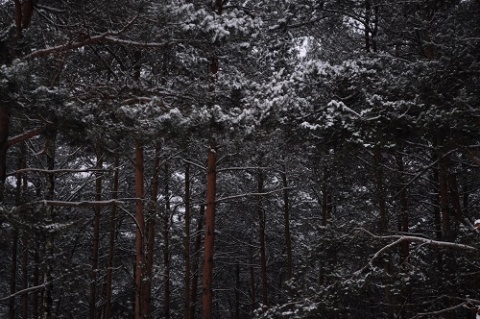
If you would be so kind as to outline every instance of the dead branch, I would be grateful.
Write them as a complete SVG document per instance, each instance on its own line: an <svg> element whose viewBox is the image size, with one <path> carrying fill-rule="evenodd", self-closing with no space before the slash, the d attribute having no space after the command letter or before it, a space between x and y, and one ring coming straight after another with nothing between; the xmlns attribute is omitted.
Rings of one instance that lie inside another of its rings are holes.
<svg viewBox="0 0 480 319"><path fill-rule="evenodd" d="M94 201L71 202L64 201L44 200L40 202L45 206L51 206L72 207L79 207L100 206L121 205L125 204L124 203L124 202L116 200Z"/></svg>
<svg viewBox="0 0 480 319"><path fill-rule="evenodd" d="M7 148L8 148L16 144L20 143L38 135L40 135L46 129L43 127L41 128L33 129L33 130L17 135L8 139L7 144Z"/></svg>
<svg viewBox="0 0 480 319"><path fill-rule="evenodd" d="M457 249L462 249L477 252L478 250L477 248L468 245L450 242L440 241L422 237L407 235L387 235L379 236L381 235L376 235L365 229L366 228L356 228L356 230L363 232L376 239L396 239L399 243L404 241L426 243L424 244L435 246L447 248L452 249L452 248Z"/></svg>
<svg viewBox="0 0 480 319"><path fill-rule="evenodd" d="M246 197L257 196L264 196L269 195L274 193L283 191L287 189L292 189L292 187L288 187L284 188L281 188L266 192L258 193L248 193L230 196L225 197L217 199L216 202L217 203L233 199Z"/></svg>

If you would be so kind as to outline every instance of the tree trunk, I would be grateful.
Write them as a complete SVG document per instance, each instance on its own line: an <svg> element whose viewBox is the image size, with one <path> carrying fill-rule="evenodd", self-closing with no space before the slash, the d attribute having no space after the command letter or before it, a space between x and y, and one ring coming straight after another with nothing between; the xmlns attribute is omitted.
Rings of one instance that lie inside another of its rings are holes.
<svg viewBox="0 0 480 319"><path fill-rule="evenodd" d="M260 274L262 285L262 289L263 305L267 307L269 306L268 295L268 282L267 275L266 252L266 242L265 235L266 222L265 211L263 207L263 203L262 196L257 196L257 210L259 222L259 233L260 255L260 268L261 274ZM264 172L259 171L257 178L257 193L264 193Z"/></svg>
<svg viewBox="0 0 480 319"><path fill-rule="evenodd" d="M256 284L254 266L253 257L253 253L251 248L249 248L248 255L249 270L250 276L250 292L251 308L252 314L256 308Z"/></svg>
<svg viewBox="0 0 480 319"><path fill-rule="evenodd" d="M39 251L40 249L38 241L35 248L34 260L35 264L34 266L33 281L33 285L37 287L40 283L40 253ZM38 290L33 291L32 302L32 315L34 319L36 319L40 318L40 310L39 301L40 295Z"/></svg>
<svg viewBox="0 0 480 319"><path fill-rule="evenodd" d="M54 251L54 230L50 226L54 224L55 214L54 206L47 206L45 209L45 223L47 227L45 234L45 243L44 282L45 286L43 294L42 310L42 319L53 319L53 277ZM56 131L52 130L47 130L45 134L46 166L48 170L55 170ZM46 200L53 200L55 193L55 173L47 173L46 180Z"/></svg>
<svg viewBox="0 0 480 319"><path fill-rule="evenodd" d="M106 277L105 292L105 300L104 319L111 319L112 301L112 288L113 274L114 260L115 246L116 224L117 206L113 205L112 207L110 219L109 249L108 256ZM118 200L119 184L119 170L120 158L119 153L115 154L114 167L114 173L112 191L112 200Z"/></svg>
<svg viewBox="0 0 480 319"><path fill-rule="evenodd" d="M446 164L446 160L443 156L443 154L439 154L438 171L439 198L441 215L442 234L444 239L448 239L450 235L451 231L450 226L450 218L448 197L448 193L447 176L448 176Z"/></svg>
<svg viewBox="0 0 480 319"><path fill-rule="evenodd" d="M237 260L235 268L235 291L234 296L235 294L235 304L234 319L240 319L240 266L238 260Z"/></svg>
<svg viewBox="0 0 480 319"><path fill-rule="evenodd" d="M145 261L144 239L145 231L144 208L144 151L142 142L137 141L135 145L135 170L136 192L136 242L135 279L135 319L142 319L145 312L144 287Z"/></svg>
<svg viewBox="0 0 480 319"><path fill-rule="evenodd" d="M284 213L285 235L286 254L287 254L286 280L289 281L293 278L293 264L292 249L292 245L290 229L290 208L289 199L288 184L286 172L286 165L284 168L285 171L282 174L283 187Z"/></svg>
<svg viewBox="0 0 480 319"><path fill-rule="evenodd" d="M149 319L152 318L152 305L151 298L152 288L153 272L154 256L155 234L155 230L157 211L157 203L159 183L160 152L160 144L158 144L155 150L155 154L153 164L151 195L149 214L147 224L147 231L148 235L147 242L146 269L145 298L145 318Z"/></svg>
<svg viewBox="0 0 480 319"><path fill-rule="evenodd" d="M207 191L206 195L207 203L205 221L204 259L202 289L202 319L211 319L213 316L213 264L215 220L216 198L216 172L217 148L215 145L211 145L208 152L207 171Z"/></svg>
<svg viewBox="0 0 480 319"><path fill-rule="evenodd" d="M205 212L205 206L200 204L199 214L197 224L196 236L194 248L194 254L195 258L193 259L192 268L192 273L193 275L191 283L190 306L189 315L189 319L195 319L197 298L198 285L199 269L199 264L201 256L201 249L202 231Z"/></svg>
<svg viewBox="0 0 480 319"><path fill-rule="evenodd" d="M405 173L402 155L398 151L395 155L398 169L399 173L400 187L401 187L400 198L401 212L399 220L400 220L399 226L399 230L405 233L409 232L409 218L408 199L407 190L404 186L404 173ZM409 251L410 243L406 241L401 243L400 248L401 258L400 263L404 263L409 256L410 252Z"/></svg>
<svg viewBox="0 0 480 319"><path fill-rule="evenodd" d="M13 294L16 292L16 286L17 266L18 244L18 237L19 232L17 226L12 226L14 227L13 231L12 242L12 257L11 268L10 289L10 293ZM15 297L11 297L9 301L9 317L10 319L14 319L15 317Z"/></svg>
<svg viewBox="0 0 480 319"><path fill-rule="evenodd" d="M185 207L185 220L184 233L185 237L184 241L185 257L185 268L184 281L185 291L184 314L184 319L189 319L190 317L190 268L191 268L190 261L190 217L190 165L187 163L185 167L185 197L184 201Z"/></svg>
<svg viewBox="0 0 480 319"><path fill-rule="evenodd" d="M97 313L96 309L97 297L97 284L98 262L99 255L100 235L100 231L101 205L94 205L94 218L92 248L92 257L90 289L89 314L90 319L95 319ZM100 171L95 172L95 201L102 201L102 187L103 173ZM96 156L97 158L96 169L101 170L103 167L103 163L104 159L102 146L98 143L96 147Z"/></svg>
<svg viewBox="0 0 480 319"><path fill-rule="evenodd" d="M0 104L0 202L3 202L4 196L4 188L6 177L6 166L7 152L8 146L7 146L9 130L10 120L10 108L4 104Z"/></svg>
<svg viewBox="0 0 480 319"><path fill-rule="evenodd" d="M385 193L383 179L383 171L381 165L382 165L381 160L381 148L379 144L377 144L374 149L373 161L374 163L374 172L376 189L376 193L379 210L380 219L379 222L380 232L384 233L388 231L388 218L385 199Z"/></svg>
<svg viewBox="0 0 480 319"><path fill-rule="evenodd" d="M163 311L163 315L166 319L170 318L170 249L169 240L170 216L171 212L170 201L169 180L170 176L169 167L166 163L165 168L165 186L164 191L165 201L165 208L163 216L163 231L162 229L164 243L163 248L163 259L164 265L163 272L164 292Z"/></svg>

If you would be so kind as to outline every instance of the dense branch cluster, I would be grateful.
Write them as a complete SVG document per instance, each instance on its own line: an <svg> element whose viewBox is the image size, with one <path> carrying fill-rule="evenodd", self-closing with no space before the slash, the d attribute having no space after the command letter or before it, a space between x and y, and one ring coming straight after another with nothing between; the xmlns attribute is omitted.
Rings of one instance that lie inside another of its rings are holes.
<svg viewBox="0 0 480 319"><path fill-rule="evenodd" d="M480 200L480 27L480 2L476 0L429 1L425 0L254 1L146 0L97 1L43 0L0 0L0 318L182 318L269 318L474 318L480 306L479 214Z"/></svg>

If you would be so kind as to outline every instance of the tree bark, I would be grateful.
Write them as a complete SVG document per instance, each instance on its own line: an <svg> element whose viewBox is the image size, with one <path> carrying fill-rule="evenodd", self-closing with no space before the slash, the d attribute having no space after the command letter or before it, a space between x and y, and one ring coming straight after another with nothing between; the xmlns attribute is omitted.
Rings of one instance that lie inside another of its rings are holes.
<svg viewBox="0 0 480 319"><path fill-rule="evenodd" d="M0 202L3 202L4 196L4 188L6 177L6 166L7 152L8 146L7 146L9 130L11 112L10 111L10 107L4 104L0 104Z"/></svg>
<svg viewBox="0 0 480 319"><path fill-rule="evenodd" d="M96 318L97 311L96 307L97 299L97 284L98 262L99 255L100 235L100 231L101 205L95 205L94 208L93 233L92 248L92 256L90 289L89 312L89 317L92 319ZM103 174L98 171L95 174L95 201L102 201L102 188ZM100 171L103 167L104 156L103 158L103 147L98 143L96 147L96 156L97 158L96 169Z"/></svg>
<svg viewBox="0 0 480 319"><path fill-rule="evenodd" d="M195 319L197 298L198 284L199 270L199 266L201 255L201 249L202 231L204 219L205 211L205 206L200 204L199 214L197 224L196 236L194 248L194 254L195 258L193 259L192 268L192 272L193 276L191 282L190 307L189 315L189 319Z"/></svg>
<svg viewBox="0 0 480 319"><path fill-rule="evenodd" d="M211 319L213 316L213 265L215 220L216 200L216 172L217 148L215 145L211 145L208 152L207 171L207 191L206 195L207 203L205 221L204 259L202 289L202 319Z"/></svg>
<svg viewBox="0 0 480 319"><path fill-rule="evenodd" d="M165 202L165 207L163 217L163 229L162 229L164 245L163 246L163 260L164 264L163 273L164 292L163 309L163 315L166 319L170 318L170 248L169 241L170 237L169 235L171 207L170 206L170 198L169 181L170 175L169 171L169 167L166 163L165 168L165 186L164 190Z"/></svg>
<svg viewBox="0 0 480 319"><path fill-rule="evenodd" d="M55 218L55 211L54 206L46 206L45 211L45 223L47 227L45 237L45 254L44 277L45 288L43 293L42 314L43 319L53 319L53 277L54 251L54 231L51 226L53 225ZM46 131L45 136L46 165L48 170L55 170L56 133L57 134L55 130L50 129ZM46 177L46 200L53 200L55 193L55 177L54 173L48 173Z"/></svg>
<svg viewBox="0 0 480 319"><path fill-rule="evenodd" d="M380 217L379 222L380 232L384 233L388 231L388 216L386 207L385 196L385 192L383 180L383 171L381 165L382 165L381 156L381 148L379 144L377 144L374 149L373 161L374 167L374 171L376 190L377 200L379 209L379 213Z"/></svg>
<svg viewBox="0 0 480 319"><path fill-rule="evenodd" d="M269 306L268 293L267 262L266 264L266 236L265 231L266 225L265 210L264 210L262 197L261 195L257 197L257 211L259 223L259 233L260 255L260 274L262 285L262 299L263 305L267 307ZM264 192L264 173L259 170L257 177L257 192L260 194Z"/></svg>
<svg viewBox="0 0 480 319"><path fill-rule="evenodd" d="M154 256L155 234L155 230L157 211L157 203L159 183L160 159L160 143L156 147L154 156L152 177L151 196L147 226L147 231L148 235L147 242L146 269L145 298L145 318L149 319L152 318L152 304L151 300L153 273Z"/></svg>
<svg viewBox="0 0 480 319"><path fill-rule="evenodd" d="M117 205L113 205L111 210L110 221L109 248L107 266L106 278L105 291L105 300L104 319L111 319L112 303L112 287L113 275L114 259L115 247L116 225ZM114 167L114 173L112 191L112 200L118 200L119 184L119 170L120 158L119 153L115 154Z"/></svg>
<svg viewBox="0 0 480 319"><path fill-rule="evenodd" d="M252 314L256 307L256 284L254 266L253 257L253 253L251 248L249 248L248 255L249 270L250 276L250 292L251 308Z"/></svg>
<svg viewBox="0 0 480 319"><path fill-rule="evenodd" d="M185 170L185 196L184 200L185 208L185 221L184 232L185 240L184 238L185 260L185 268L184 281L185 291L184 314L184 319L190 319L190 277L191 275L190 270L191 266L190 257L190 222L191 217L190 216L190 164L186 163Z"/></svg>
<svg viewBox="0 0 480 319"><path fill-rule="evenodd" d="M136 249L135 270L135 319L142 319L145 311L144 288L145 262L144 237L145 233L144 204L144 151L142 142L138 141L135 144L135 164L136 202L136 236L135 245Z"/></svg>
<svg viewBox="0 0 480 319"><path fill-rule="evenodd" d="M283 187L284 213L285 235L286 255L287 255L286 280L289 281L293 278L293 264L292 249L292 245L290 229L290 208L289 199L288 184L286 170L286 165L284 168L285 171L282 174Z"/></svg>
<svg viewBox="0 0 480 319"><path fill-rule="evenodd" d="M399 220L400 220L399 226L399 230L407 234L409 230L409 216L408 199L407 190L404 186L404 177L403 175L405 171L404 168L403 159L402 155L396 151L395 156L399 173L399 177L401 190L400 195L400 201L401 211ZM410 253L409 249L410 245L408 242L402 242L400 251L401 255L401 263L405 262L408 257L409 257Z"/></svg>

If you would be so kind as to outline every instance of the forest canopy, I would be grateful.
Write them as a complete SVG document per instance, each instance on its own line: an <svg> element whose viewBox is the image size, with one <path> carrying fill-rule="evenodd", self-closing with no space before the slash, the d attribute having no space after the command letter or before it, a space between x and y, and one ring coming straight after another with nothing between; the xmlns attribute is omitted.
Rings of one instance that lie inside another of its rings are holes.
<svg viewBox="0 0 480 319"><path fill-rule="evenodd" d="M355 0L319 1L156 0L82 1L58 0L0 0L0 317L5 318L136 318L260 318L474 318L480 311L480 264L478 228L480 193L480 0L430 1Z"/></svg>

